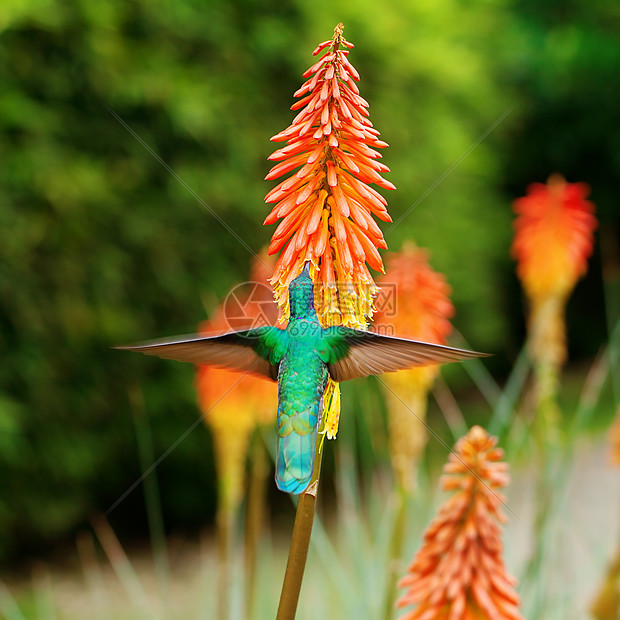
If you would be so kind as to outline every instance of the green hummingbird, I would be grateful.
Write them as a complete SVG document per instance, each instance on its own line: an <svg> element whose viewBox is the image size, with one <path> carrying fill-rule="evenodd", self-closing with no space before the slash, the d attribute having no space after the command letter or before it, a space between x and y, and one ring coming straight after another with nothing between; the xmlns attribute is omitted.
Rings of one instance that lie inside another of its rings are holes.
<svg viewBox="0 0 620 620"><path fill-rule="evenodd" d="M323 408L323 396L329 376L337 382L432 364L457 361L486 355L481 353L395 337L339 326L322 329L315 310L313 284L307 263L302 272L289 285L290 318L285 330L271 325L208 337L196 334L188 337L155 341L120 348L168 359L242 371L265 377L278 382L278 402L277 421L278 441L275 478L278 489L293 494L302 493L307 487L312 476L318 428Z"/></svg>

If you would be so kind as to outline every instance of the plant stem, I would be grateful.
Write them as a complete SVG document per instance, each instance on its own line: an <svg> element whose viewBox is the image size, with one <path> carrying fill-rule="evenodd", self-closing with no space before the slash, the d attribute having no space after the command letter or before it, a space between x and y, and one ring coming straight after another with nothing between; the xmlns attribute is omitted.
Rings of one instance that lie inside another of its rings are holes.
<svg viewBox="0 0 620 620"><path fill-rule="evenodd" d="M230 588L232 568L232 553L234 525L236 512L234 508L224 501L218 509L216 517L217 527L218 567L218 593L217 616L218 620L228 620L230 616Z"/></svg>
<svg viewBox="0 0 620 620"><path fill-rule="evenodd" d="M256 584L256 554L264 524L266 509L265 504L266 488L269 471L269 466L265 449L260 433L255 433L251 455L251 471L248 489L245 530L245 586L246 620L251 620L254 604Z"/></svg>
<svg viewBox="0 0 620 620"><path fill-rule="evenodd" d="M170 615L169 598L170 575L164 523L156 472L152 471L143 481L146 510L158 583L166 613L166 617ZM144 396L139 386L135 385L130 389L129 396L134 420L141 470L146 473L151 468L154 462L153 442L148 418L145 411L144 402Z"/></svg>
<svg viewBox="0 0 620 620"><path fill-rule="evenodd" d="M546 567L553 566L552 561L557 553L557 548L554 544L554 511L561 501L561 489L566 488L566 476L569 470L569 462L562 459L554 438L550 439L543 434L544 429L540 423L535 436L535 450L534 457L537 463L536 470L540 473L536 483L536 501L533 529L534 548L526 565L522 582L523 591L528 593L523 597L530 602L532 611L528 620L539 620L547 617L550 604L548 577L545 573Z"/></svg>
<svg viewBox="0 0 620 620"><path fill-rule="evenodd" d="M395 500L397 504L395 511L396 515L390 543L387 584L384 608L384 620L390 620L394 617L395 607L398 592L397 585L398 578L402 575L403 571L401 564L402 552L407 519L408 501L408 497L406 492L402 488L398 488Z"/></svg>
<svg viewBox="0 0 620 620"><path fill-rule="evenodd" d="M155 617L156 613L151 600L148 596L136 571L111 527L104 516L97 516L90 521L94 532L129 599L146 617Z"/></svg>
<svg viewBox="0 0 620 620"><path fill-rule="evenodd" d="M322 457L321 444L319 439L316 450L313 474L309 485L305 491L299 496L288 559L276 620L294 620L295 616L305 568L313 523L318 490Z"/></svg>

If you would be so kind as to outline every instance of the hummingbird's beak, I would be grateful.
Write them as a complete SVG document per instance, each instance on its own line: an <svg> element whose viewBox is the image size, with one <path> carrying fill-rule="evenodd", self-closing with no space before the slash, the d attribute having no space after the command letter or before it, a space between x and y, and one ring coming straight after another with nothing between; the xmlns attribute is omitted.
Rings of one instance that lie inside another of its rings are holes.
<svg viewBox="0 0 620 620"><path fill-rule="evenodd" d="M306 261L306 262L302 271L302 273L307 275L310 276L310 271L311 261Z"/></svg>

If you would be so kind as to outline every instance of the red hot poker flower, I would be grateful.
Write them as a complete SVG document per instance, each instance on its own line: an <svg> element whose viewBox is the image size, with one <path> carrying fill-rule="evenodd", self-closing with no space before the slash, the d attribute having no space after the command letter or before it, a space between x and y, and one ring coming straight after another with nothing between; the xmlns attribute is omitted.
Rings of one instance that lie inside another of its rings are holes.
<svg viewBox="0 0 620 620"><path fill-rule="evenodd" d="M593 203L585 199L590 190L585 183L568 183L559 175L552 175L546 184L533 184L529 186L527 195L514 201L514 210L518 214L514 224L515 232L512 253L517 260L517 273L521 280L530 304L528 327L528 347L534 363L537 410L546 429L544 434L548 440L555 441L559 428L560 410L557 403L557 397L560 369L567 355L565 319L565 304L578 279L587 271L587 259L593 250L593 232L597 225Z"/></svg>
<svg viewBox="0 0 620 620"><path fill-rule="evenodd" d="M450 320L454 313L454 307L449 297L451 290L443 275L433 270L428 261L428 253L412 243L405 243L401 251L387 255L388 274L378 279L382 290L379 298L382 302L375 318L375 328L380 332L391 327L395 335L438 344L446 344L446 339L452 328ZM391 459L396 478L403 489L410 492L416 487L417 468L426 443L426 430L422 420L426 417L428 393L439 371L439 366L434 365L387 374L383 380L387 388L386 392Z"/></svg>
<svg viewBox="0 0 620 620"><path fill-rule="evenodd" d="M269 159L278 162L266 176L269 180L293 173L267 194L266 201L275 205L263 223L271 224L281 220L272 237L269 254L282 250L272 279L278 300L286 317L287 287L309 259L314 267L312 275L316 283L319 273L323 284L322 299L317 299L317 311L324 324L348 324L358 327L366 326L366 318L347 315L372 314L372 296L377 291L366 264L378 271L384 271L378 249L387 247L381 231L374 220L373 215L384 221L392 221L386 209L387 201L369 183L387 189L395 187L380 175L390 170L378 160L382 157L376 149L386 147L368 118L368 104L360 95L356 85L359 75L348 59L349 50L354 46L343 37L343 25L338 24L332 40L321 43L314 51L314 55L322 54L321 58L303 74L307 80L295 94L300 100L291 107L300 111L289 128L273 137L276 142L286 141L286 145L273 153ZM354 298L351 311L338 309L342 294L335 291L336 283L350 284L350 291L345 291L344 297Z"/></svg>
<svg viewBox="0 0 620 620"><path fill-rule="evenodd" d="M568 295L577 281L587 270L587 259L593 250L593 232L597 225L593 203L586 200L590 190L586 183L567 183L561 175L552 175L546 184L535 183L529 186L527 195L514 201L514 209L518 216L515 222L515 236L511 252L518 261L517 272L530 298L536 300L553 294L563 297Z"/></svg>
<svg viewBox="0 0 620 620"><path fill-rule="evenodd" d="M443 489L455 493L440 509L439 513L425 532L423 545L415 557L400 585L409 589L398 603L399 607L415 604L415 609L402 616L400 620L523 620L518 608L521 601L514 588L516 580L507 573L502 557L502 544L499 523L507 520L499 505L504 499L498 489L508 484L507 464L502 461L503 451L495 447L497 440L479 426L475 426L458 441L448 463L444 466Z"/></svg>
<svg viewBox="0 0 620 620"><path fill-rule="evenodd" d="M379 284L385 286L385 294L394 296L394 300L386 299L386 302L394 301L394 317L387 308L379 309L375 318L375 324L393 325L396 335L439 344L446 344L446 339L452 329L450 319L454 314L454 307L449 297L451 290L443 275L435 271L428 262L428 252L412 243L405 243L401 251L390 254L388 259L389 273L379 279Z"/></svg>

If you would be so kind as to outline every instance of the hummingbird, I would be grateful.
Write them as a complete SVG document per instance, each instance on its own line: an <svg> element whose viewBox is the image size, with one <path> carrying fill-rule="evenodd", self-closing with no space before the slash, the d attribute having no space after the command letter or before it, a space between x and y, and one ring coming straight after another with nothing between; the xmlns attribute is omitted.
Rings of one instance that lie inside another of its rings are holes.
<svg viewBox="0 0 620 620"><path fill-rule="evenodd" d="M329 377L336 382L428 365L458 361L482 356L486 354L339 326L324 328L320 325L314 304L314 289L307 262L303 270L289 285L290 318L284 330L274 326L263 326L209 337L196 334L186 337L153 341L119 348L173 360L241 371L264 377L278 382L277 434L278 438L275 478L278 489L293 494L301 494L308 486L313 472L318 426L321 420L324 394Z"/></svg>

